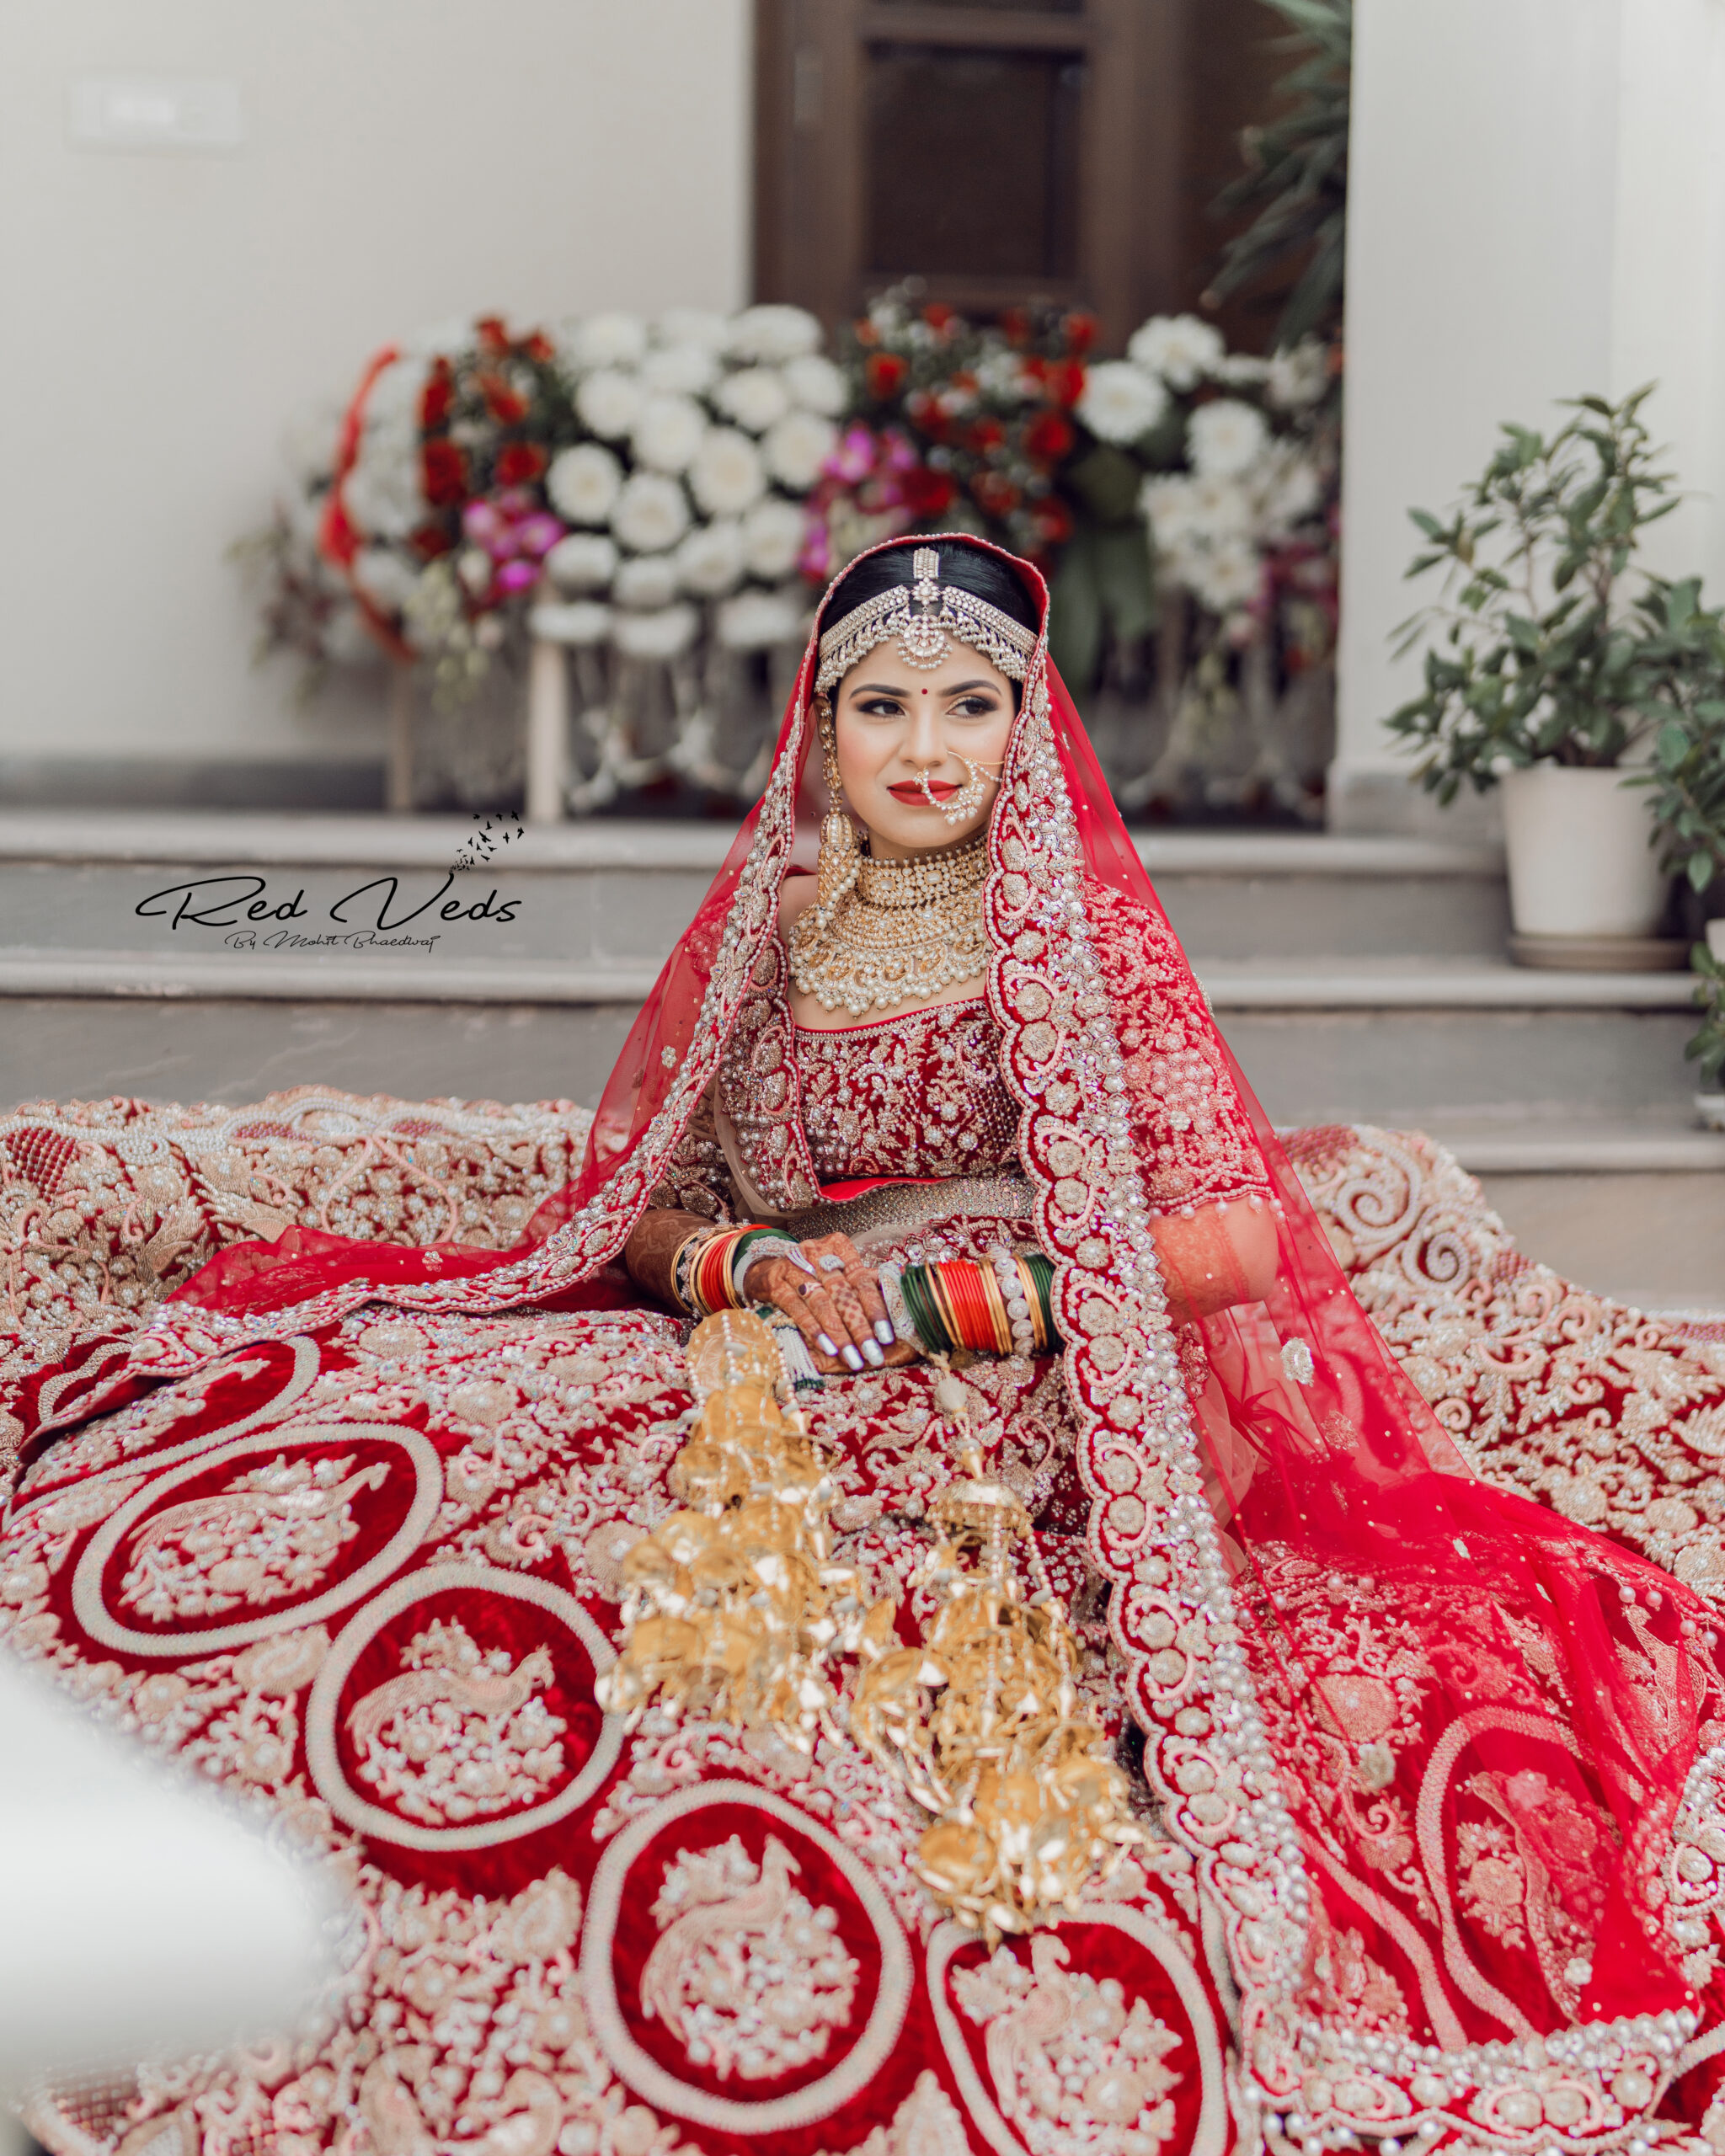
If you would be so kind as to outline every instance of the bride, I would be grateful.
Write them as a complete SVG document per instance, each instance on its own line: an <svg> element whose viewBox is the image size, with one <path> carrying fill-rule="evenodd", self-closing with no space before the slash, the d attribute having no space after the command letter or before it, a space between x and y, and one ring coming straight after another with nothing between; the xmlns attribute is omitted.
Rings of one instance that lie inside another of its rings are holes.
<svg viewBox="0 0 1725 2156"><path fill-rule="evenodd" d="M660 2151L1160 2156L1255 2147L1572 2150L1725 2143L1720 1924L1725 1706L1709 1606L1647 1561L1470 1474L1353 1299L1300 1186L1215 1027L1046 655L1046 590L1033 569L969 537L879 547L840 576L820 610L765 793L637 1023L598 1107L581 1172L512 1252L370 1246L302 1230L214 1259L131 1342L95 1342L46 1376L0 1558L24 1646L150 1741L266 1802L346 1869L366 1922L344 1992L296 2046L144 2073L121 2102L42 2101L36 2128L67 2152L355 2156L646 2156ZM726 1415L696 1368L717 1326L746 1365L749 1307L773 1320L786 1412L756 1387L750 1428L814 1528L734 1561ZM797 1566L824 1643L782 1712L680 1681L666 1580L749 1648ZM794 866L799 805L819 766L826 793L816 872ZM1013 1816L1005 1767L1041 1744L1044 1774ZM962 1790L934 1772L963 1722L974 1771Z"/></svg>

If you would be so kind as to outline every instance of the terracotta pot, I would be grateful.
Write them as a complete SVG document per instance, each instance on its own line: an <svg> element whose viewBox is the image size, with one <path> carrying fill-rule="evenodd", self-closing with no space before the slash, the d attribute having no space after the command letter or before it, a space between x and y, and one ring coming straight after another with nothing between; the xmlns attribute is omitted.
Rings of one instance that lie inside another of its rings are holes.
<svg viewBox="0 0 1725 2156"><path fill-rule="evenodd" d="M1518 937L1649 937L1659 921L1669 883L1658 863L1647 790L1623 785L1624 772L1613 769L1573 768L1544 763L1505 773L1503 781L1512 916Z"/></svg>

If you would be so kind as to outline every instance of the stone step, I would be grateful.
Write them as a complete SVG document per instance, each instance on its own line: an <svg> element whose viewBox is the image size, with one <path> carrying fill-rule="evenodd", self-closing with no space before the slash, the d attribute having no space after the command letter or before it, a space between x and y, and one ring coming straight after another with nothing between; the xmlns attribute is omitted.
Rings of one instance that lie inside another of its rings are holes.
<svg viewBox="0 0 1725 2156"><path fill-rule="evenodd" d="M716 825L604 822L541 830L497 824L494 862L464 873L452 866L478 820L217 813L86 814L0 813L0 1101L115 1092L238 1102L302 1081L427 1095L595 1097L638 1004L729 846L732 832ZM1720 1145L1695 1130L1684 1044L1693 1028L1688 975L1537 972L1504 964L1502 863L1488 851L1402 838L1182 832L1140 835L1137 841L1242 1063L1277 1121L1413 1123L1462 1139L1482 1166L1555 1172L1566 1165L1685 1171L1720 1166Z"/></svg>
<svg viewBox="0 0 1725 2156"><path fill-rule="evenodd" d="M719 824L601 821L542 829L499 822L485 866L451 876L457 854L474 842L477 823L456 818L0 811L0 944L25 950L222 950L233 934L334 933L350 928L437 937L440 957L656 961L689 921L734 835ZM1455 958L1500 956L1509 924L1500 856L1491 850L1418 840L1311 834L1138 833L1135 841L1177 929L1191 947L1240 963L1413 953ZM443 909L469 907L495 891L490 918L443 920ZM296 917L247 921L248 908L280 909L297 902Z"/></svg>

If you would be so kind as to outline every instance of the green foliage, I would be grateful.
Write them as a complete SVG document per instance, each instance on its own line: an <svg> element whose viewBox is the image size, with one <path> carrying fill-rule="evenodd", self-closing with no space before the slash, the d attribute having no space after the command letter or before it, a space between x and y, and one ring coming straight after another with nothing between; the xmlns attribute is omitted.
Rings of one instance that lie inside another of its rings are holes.
<svg viewBox="0 0 1725 2156"><path fill-rule="evenodd" d="M1407 569L1409 579L1445 570L1444 597L1397 629L1397 656L1426 641L1423 690L1387 721L1420 755L1421 782L1447 803L1465 781L1481 792L1495 783L1499 769L1548 760L1567 766L1613 767L1650 731L1685 708L1691 670L1711 645L1692 585L1669 586L1643 574L1638 595L1623 588L1642 530L1678 505L1672 474L1662 470L1639 412L1651 383L1615 404L1593 396L1567 401L1574 416L1548 440L1530 429L1506 424L1502 445L1446 521L1418 509L1409 515L1428 543Z"/></svg>
<svg viewBox="0 0 1725 2156"><path fill-rule="evenodd" d="M1284 46L1303 56L1277 88L1291 109L1273 120L1243 131L1242 147L1249 169L1221 193L1214 206L1220 216L1257 209L1254 222L1228 243L1208 299L1217 302L1303 261L1304 266L1284 307L1274 339L1278 349L1290 349L1309 334L1331 341L1340 334L1343 303L1344 249L1354 0L1264 0L1294 28Z"/></svg>
<svg viewBox="0 0 1725 2156"><path fill-rule="evenodd" d="M1651 790L1651 808L1662 835L1662 864L1670 873L1683 875L1699 894L1725 872L1725 615L1700 605L1698 579L1672 584L1655 580L1638 604L1643 626L1642 665L1659 684L1646 710L1657 722L1650 767L1628 782Z"/></svg>
<svg viewBox="0 0 1725 2156"><path fill-rule="evenodd" d="M1696 976L1694 1000L1702 1013L1701 1026L1685 1049L1685 1057L1697 1063L1704 1087L1716 1085L1725 1065L1725 969L1704 942L1691 947L1690 962Z"/></svg>

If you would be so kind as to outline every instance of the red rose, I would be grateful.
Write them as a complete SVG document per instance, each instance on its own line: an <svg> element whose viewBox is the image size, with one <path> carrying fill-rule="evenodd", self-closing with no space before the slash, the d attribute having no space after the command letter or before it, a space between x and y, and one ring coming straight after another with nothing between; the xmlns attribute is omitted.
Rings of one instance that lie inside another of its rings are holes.
<svg viewBox="0 0 1725 2156"><path fill-rule="evenodd" d="M493 357L502 356L510 348L510 340L506 327L502 318L494 315L478 318L475 324L480 349Z"/></svg>
<svg viewBox="0 0 1725 2156"><path fill-rule="evenodd" d="M918 520L942 515L952 502L955 488L949 474L920 465L903 475L900 484L905 505Z"/></svg>
<svg viewBox="0 0 1725 2156"><path fill-rule="evenodd" d="M986 513L1003 517L1017 506L1021 498L1019 490L998 473L985 469L975 475L971 481L971 492L977 503Z"/></svg>
<svg viewBox="0 0 1725 2156"><path fill-rule="evenodd" d="M517 424L526 416L527 400L496 374L484 373L476 377L490 416L501 425L509 426Z"/></svg>
<svg viewBox="0 0 1725 2156"><path fill-rule="evenodd" d="M1032 326L1028 311L1021 307L1009 307L1003 310L1000 317L1000 327L1008 343L1016 347L1021 347L1029 340Z"/></svg>
<svg viewBox="0 0 1725 2156"><path fill-rule="evenodd" d="M1070 423L1057 412L1044 410L1030 421L1024 433L1025 452L1035 462L1051 466L1060 462L1072 449L1074 433Z"/></svg>
<svg viewBox="0 0 1725 2156"><path fill-rule="evenodd" d="M545 450L535 443L516 441L504 445L497 455L494 474L497 485L505 488L524 486L537 479L545 471L549 459Z"/></svg>
<svg viewBox="0 0 1725 2156"><path fill-rule="evenodd" d="M1000 446L1005 439L1005 430L999 419L985 415L975 422L970 430L971 445L978 451L984 454Z"/></svg>
<svg viewBox="0 0 1725 2156"><path fill-rule="evenodd" d="M420 526L410 536L410 544L422 558L429 562L452 551L454 542L448 531L441 525L432 522Z"/></svg>
<svg viewBox="0 0 1725 2156"><path fill-rule="evenodd" d="M949 306L941 303L928 303L923 309L923 320L937 331L944 331L954 318L955 310Z"/></svg>
<svg viewBox="0 0 1725 2156"><path fill-rule="evenodd" d="M1091 350L1095 341L1099 327L1096 316L1087 312L1075 311L1065 316L1061 326L1069 349L1076 355L1082 355Z"/></svg>
<svg viewBox="0 0 1725 2156"><path fill-rule="evenodd" d="M1051 402L1067 407L1075 404L1083 392L1087 370L1079 361L1054 361L1048 366L1044 377L1046 392Z"/></svg>
<svg viewBox="0 0 1725 2156"><path fill-rule="evenodd" d="M870 355L864 366L865 383L869 394L877 400L884 401L895 395L909 373L908 362L900 355L889 352L878 352Z"/></svg>
<svg viewBox="0 0 1725 2156"><path fill-rule="evenodd" d="M1035 504L1033 516L1039 538L1044 547L1057 547L1064 544L1071 536L1075 523L1071 513L1065 502L1056 496L1042 497Z"/></svg>
<svg viewBox="0 0 1725 2156"><path fill-rule="evenodd" d="M461 449L445 437L425 441L421 450L424 490L429 504L440 507L460 504L467 497L467 480L466 459Z"/></svg>
<svg viewBox="0 0 1725 2156"><path fill-rule="evenodd" d="M522 349L527 357L541 364L549 363L555 355L555 348L551 339L543 332L534 330L524 341Z"/></svg>
<svg viewBox="0 0 1725 2156"><path fill-rule="evenodd" d="M447 360L439 359L435 363L422 394L420 413L421 426L426 432L433 432L447 424L451 414L453 393L452 371Z"/></svg>

